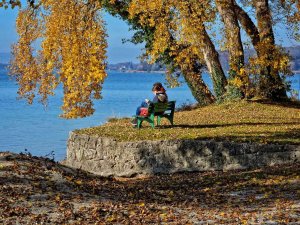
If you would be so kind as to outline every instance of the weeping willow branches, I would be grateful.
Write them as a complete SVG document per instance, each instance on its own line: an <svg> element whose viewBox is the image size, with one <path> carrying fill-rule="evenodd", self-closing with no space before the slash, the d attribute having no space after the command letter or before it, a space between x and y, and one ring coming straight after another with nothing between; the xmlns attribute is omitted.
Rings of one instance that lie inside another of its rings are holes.
<svg viewBox="0 0 300 225"><path fill-rule="evenodd" d="M60 84L62 84L64 93L62 108L63 112L62 116L66 118L71 118L84 117L90 115L94 112L92 99L97 99L101 98L101 90L103 82L106 76L105 70L106 50L107 45L106 40L106 35L103 22L99 13L101 6L98 1L70 0L42 0L37 3L37 7L29 7L20 11L16 23L17 31L19 35L19 40L13 47L13 59L11 63L11 74L15 75L19 85L19 97L27 99L31 104L36 95L40 96L40 101L46 104L48 96L54 94L54 89Z"/></svg>

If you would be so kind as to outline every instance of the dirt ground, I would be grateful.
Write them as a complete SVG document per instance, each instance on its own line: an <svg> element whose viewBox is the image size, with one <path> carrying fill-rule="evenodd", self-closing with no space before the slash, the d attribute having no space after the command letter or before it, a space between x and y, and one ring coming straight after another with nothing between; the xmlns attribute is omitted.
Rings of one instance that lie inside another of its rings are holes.
<svg viewBox="0 0 300 225"><path fill-rule="evenodd" d="M35 157L28 155L4 152L0 154L0 224L300 224L300 162L292 165L276 166L260 169L250 170L186 173L182 173L170 175L144 176L132 178L105 178L86 173L80 170L75 170L46 158Z"/></svg>

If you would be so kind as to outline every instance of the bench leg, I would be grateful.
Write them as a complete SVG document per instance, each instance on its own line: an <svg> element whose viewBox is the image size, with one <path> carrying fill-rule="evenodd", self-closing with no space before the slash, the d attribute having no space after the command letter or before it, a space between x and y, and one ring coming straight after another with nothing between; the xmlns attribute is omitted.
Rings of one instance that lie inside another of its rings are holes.
<svg viewBox="0 0 300 225"><path fill-rule="evenodd" d="M137 128L139 129L141 127L143 120L138 119L137 122Z"/></svg>
<svg viewBox="0 0 300 225"><path fill-rule="evenodd" d="M171 116L168 118L172 126L173 124L174 126L173 121L173 117Z"/></svg>
<svg viewBox="0 0 300 225"><path fill-rule="evenodd" d="M159 125L161 121L161 120L163 117L167 119L168 119L172 126L173 124L173 117L172 116L168 116L166 115L162 117L160 116L157 117L157 125Z"/></svg>
<svg viewBox="0 0 300 225"><path fill-rule="evenodd" d="M159 115L157 118L157 126L159 126L161 121L161 117Z"/></svg>
<svg viewBox="0 0 300 225"><path fill-rule="evenodd" d="M151 127L154 128L155 128L154 120L154 116L150 116L152 117L142 117L144 118L137 117L137 127L138 129L142 127L142 122L145 121L149 123L150 123Z"/></svg>

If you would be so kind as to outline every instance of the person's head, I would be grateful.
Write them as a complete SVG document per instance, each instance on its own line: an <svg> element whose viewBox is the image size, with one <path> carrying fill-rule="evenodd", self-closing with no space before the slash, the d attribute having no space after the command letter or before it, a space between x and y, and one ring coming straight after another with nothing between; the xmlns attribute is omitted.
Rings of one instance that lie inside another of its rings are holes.
<svg viewBox="0 0 300 225"><path fill-rule="evenodd" d="M160 92L161 93L165 93L166 90L165 89L161 83L159 82L157 82L153 84L153 86L152 91L156 93Z"/></svg>

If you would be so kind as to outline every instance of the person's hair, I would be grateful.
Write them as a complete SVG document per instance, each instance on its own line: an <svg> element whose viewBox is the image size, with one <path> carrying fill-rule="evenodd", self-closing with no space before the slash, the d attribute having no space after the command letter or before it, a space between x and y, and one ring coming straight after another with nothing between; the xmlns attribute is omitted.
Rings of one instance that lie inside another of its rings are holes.
<svg viewBox="0 0 300 225"><path fill-rule="evenodd" d="M155 83L153 85L152 91L163 92L164 93L166 91L162 84L159 82Z"/></svg>

